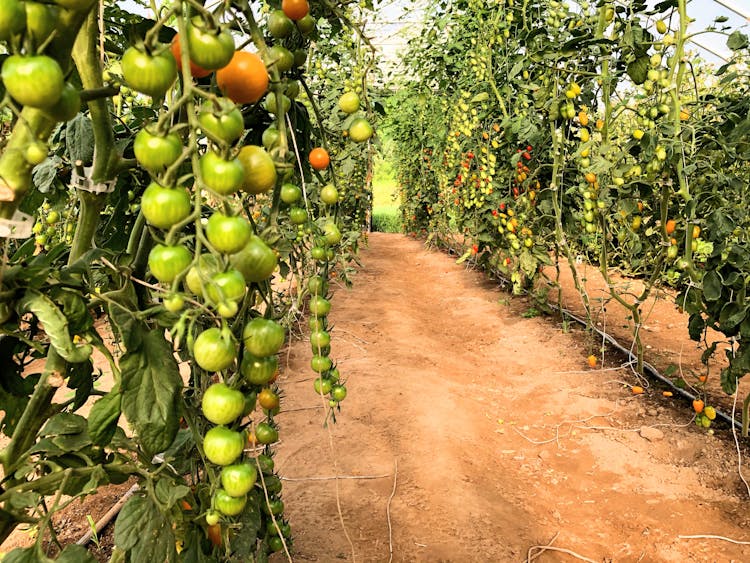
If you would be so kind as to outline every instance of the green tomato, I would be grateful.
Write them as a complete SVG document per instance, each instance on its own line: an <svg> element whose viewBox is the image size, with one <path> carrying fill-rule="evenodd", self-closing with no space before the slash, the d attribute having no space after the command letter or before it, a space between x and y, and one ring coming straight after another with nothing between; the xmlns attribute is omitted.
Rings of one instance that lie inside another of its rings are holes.
<svg viewBox="0 0 750 563"><path fill-rule="evenodd" d="M337 225L332 221L327 221L324 226L324 237L327 244L332 245L336 245L341 241L342 235Z"/></svg>
<svg viewBox="0 0 750 563"><path fill-rule="evenodd" d="M133 148L136 159L141 166L150 172L155 174L164 171L176 161L182 153L183 149L182 139L175 133L169 133L162 135L157 132L149 130L149 128L143 128L135 136Z"/></svg>
<svg viewBox="0 0 750 563"><path fill-rule="evenodd" d="M200 18L195 18L187 27L188 48L189 56L192 63L206 70L217 70L226 66L231 60L235 51L234 39L228 30L212 30L200 25Z"/></svg>
<svg viewBox="0 0 750 563"><path fill-rule="evenodd" d="M8 41L14 35L21 33L24 29L26 25L26 12L23 3L18 0L0 0L0 41Z"/></svg>
<svg viewBox="0 0 750 563"><path fill-rule="evenodd" d="M189 267L193 259L192 253L185 247L181 245L169 246L158 244L151 249L148 258L148 265L152 274L159 282L166 283L171 283L183 272Z"/></svg>
<svg viewBox="0 0 750 563"><path fill-rule="evenodd" d="M213 275L206 287L206 294L211 302L217 304L225 302L239 301L245 296L246 286L244 278L240 272L233 269L224 272L220 272Z"/></svg>
<svg viewBox="0 0 750 563"><path fill-rule="evenodd" d="M329 314L331 307L331 302L323 297L319 295L313 295L310 299L309 305L309 309L312 314L316 316L326 316Z"/></svg>
<svg viewBox="0 0 750 563"><path fill-rule="evenodd" d="M218 489L215 493L213 499L213 504L216 509L217 510L226 516L236 516L242 513L247 501L246 496L234 497L230 495L223 489Z"/></svg>
<svg viewBox="0 0 750 563"><path fill-rule="evenodd" d="M317 373L323 373L329 370L332 366L332 362L330 358L326 356L318 355L314 355L311 360L311 369Z"/></svg>
<svg viewBox="0 0 750 563"><path fill-rule="evenodd" d="M241 112L233 102L225 98L219 98L218 103L218 108L208 101L203 107L201 112L198 116L198 122L203 132L214 140L229 144L238 140L242 135L244 131L244 120Z"/></svg>
<svg viewBox="0 0 750 563"><path fill-rule="evenodd" d="M308 289L312 295L316 295L325 296L328 290L328 284L322 276L318 275L315 275L310 277L308 281Z"/></svg>
<svg viewBox="0 0 750 563"><path fill-rule="evenodd" d="M136 91L155 98L163 98L166 93L177 78L177 72L176 61L170 52L166 51L157 55L151 55L135 47L129 47L124 53L121 60L121 65L123 77L128 86Z"/></svg>
<svg viewBox="0 0 750 563"><path fill-rule="evenodd" d="M254 465L247 462L223 467L220 477L222 486L226 493L232 497L242 497L252 490L257 480L257 471Z"/></svg>
<svg viewBox="0 0 750 563"><path fill-rule="evenodd" d="M349 138L358 143L367 141L371 138L374 132L372 127L368 121L364 118L359 117L353 120L349 128Z"/></svg>
<svg viewBox="0 0 750 563"><path fill-rule="evenodd" d="M294 22L281 10L274 10L269 13L267 20L267 26L270 36L276 39L282 39L288 37L294 31Z"/></svg>
<svg viewBox="0 0 750 563"><path fill-rule="evenodd" d="M302 190L297 186L293 184L289 183L284 183L281 188L280 197L283 202L287 204L292 204L297 202L301 199L302 195Z"/></svg>
<svg viewBox="0 0 750 563"><path fill-rule="evenodd" d="M233 363L236 356L236 347L230 332L223 332L218 328L214 327L206 330L199 334L193 345L193 356L196 363L203 369L209 372L216 372L221 371L229 367Z"/></svg>
<svg viewBox="0 0 750 563"><path fill-rule="evenodd" d="M242 359L240 370L243 376L250 384L263 386L269 383L274 376L278 368L278 359L276 355L264 357L257 357L245 352Z"/></svg>
<svg viewBox="0 0 750 563"><path fill-rule="evenodd" d="M275 64L280 73L286 72L290 70L294 67L294 56L290 50L280 45L274 45L268 50L269 59L272 65Z"/></svg>
<svg viewBox="0 0 750 563"><path fill-rule="evenodd" d="M334 401L339 402L343 401L346 397L347 393L346 387L340 384L332 385L331 392L331 396Z"/></svg>
<svg viewBox="0 0 750 563"><path fill-rule="evenodd" d="M269 278L277 267L277 258L275 252L259 237L255 235L251 235L246 245L238 252L231 256L230 262L233 267L240 271L248 283L260 282Z"/></svg>
<svg viewBox="0 0 750 563"><path fill-rule="evenodd" d="M285 330L281 325L270 319L266 319L261 317L256 317L252 321L245 325L243 332L243 339L246 350L251 354L258 357L265 357L274 355L279 351L285 340Z"/></svg>
<svg viewBox="0 0 750 563"><path fill-rule="evenodd" d="M339 195L336 187L332 184L327 184L321 189L320 194L320 198L324 203L329 205L333 205L337 203L339 199Z"/></svg>
<svg viewBox="0 0 750 563"><path fill-rule="evenodd" d="M36 47L40 46L48 39L51 34L57 27L60 14L59 8L54 5L31 1L26 1L22 3L25 7L26 29L26 33ZM0 7L0 12L5 13L7 8ZM6 25L2 25L2 29L6 29ZM19 4L18 0L14 0Z"/></svg>
<svg viewBox="0 0 750 563"><path fill-rule="evenodd" d="M224 159L220 155L213 151L208 151L199 159L199 169L204 185L213 192L220 195L231 195L238 191L242 186L244 179L244 169L240 160L236 158L229 160Z"/></svg>
<svg viewBox="0 0 750 563"><path fill-rule="evenodd" d="M203 441L203 445L204 453L211 462L217 465L225 466L233 464L242 453L244 447L245 441L243 433L234 431L229 429L224 426L215 426L206 432Z"/></svg>
<svg viewBox="0 0 750 563"><path fill-rule="evenodd" d="M141 201L141 209L145 218L150 225L163 229L168 229L186 219L192 213L192 200L190 194L186 189L181 187L167 188L161 186L155 182L151 182L144 192Z"/></svg>
<svg viewBox="0 0 750 563"><path fill-rule="evenodd" d="M255 435L258 442L262 444L270 444L278 441L278 431L273 427L269 424L265 422L261 422L256 426L255 431Z"/></svg>
<svg viewBox="0 0 750 563"><path fill-rule="evenodd" d="M201 255L198 259L197 264L190 269L186 275L185 282L187 289L192 293L196 295L203 295L202 287L207 287L212 276L220 271L220 263L216 256L207 253Z"/></svg>
<svg viewBox="0 0 750 563"><path fill-rule="evenodd" d="M35 108L44 109L54 106L60 99L65 84L62 70L57 62L53 58L42 55L33 56L11 55L5 59L2 67L1 76L7 92L21 105Z"/></svg>
<svg viewBox="0 0 750 563"><path fill-rule="evenodd" d="M297 207L292 207L289 212L290 219L293 224L300 225L306 223L308 219L307 211L303 208Z"/></svg>
<svg viewBox="0 0 750 563"><path fill-rule="evenodd" d="M60 122L67 122L77 115L80 110L81 104L80 92L72 85L67 82L63 88L60 98L57 103L43 111L54 120Z"/></svg>
<svg viewBox="0 0 750 563"><path fill-rule="evenodd" d="M250 239L253 234L252 227L246 219L240 216L229 216L217 211L209 218L205 227L205 231L209 242L216 251L226 254L233 254L243 249Z"/></svg>
<svg viewBox="0 0 750 563"><path fill-rule="evenodd" d="M349 114L355 113L359 110L360 106L360 99L356 92L351 91L343 94L339 99L338 103L339 107L344 113Z"/></svg>
<svg viewBox="0 0 750 563"><path fill-rule="evenodd" d="M245 398L242 392L232 388L223 383L215 383L208 388L204 393L201 405L204 416L212 423L221 425L230 423L234 421L243 414L245 403Z"/></svg>
<svg viewBox="0 0 750 563"><path fill-rule="evenodd" d="M291 106L291 100L287 96L282 94L281 103L281 114L278 109L276 94L272 91L266 95L264 103L265 109L270 113L277 116L287 114Z"/></svg>
<svg viewBox="0 0 750 563"><path fill-rule="evenodd" d="M313 384L315 393L319 395L326 395L330 393L333 385L330 379L324 378L319 377L314 380Z"/></svg>

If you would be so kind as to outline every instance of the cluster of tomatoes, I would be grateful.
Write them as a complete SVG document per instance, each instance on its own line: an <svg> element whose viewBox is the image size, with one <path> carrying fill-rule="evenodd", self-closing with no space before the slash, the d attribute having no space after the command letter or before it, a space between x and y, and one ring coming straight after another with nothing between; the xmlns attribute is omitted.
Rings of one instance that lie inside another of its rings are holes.
<svg viewBox="0 0 750 563"><path fill-rule="evenodd" d="M252 497L264 514L265 544L270 552L287 547L290 529L283 517L280 480L274 474L270 446L279 440L274 416L280 407L280 392L275 382L278 371L278 353L286 338L286 330L275 319L269 281L277 267L278 253L264 239L255 221L268 216L270 206L279 206L300 235L313 232L315 242L309 252L324 274L342 235L333 212L340 197L333 183L324 185L318 193L322 205L331 212L311 223L302 189L296 184L286 142L285 118L300 90L291 73L306 62L305 38L316 28L306 0L284 0L281 9L268 12L266 23L270 43L258 53L235 49L234 37L218 16L202 11L188 19L170 45L144 43L130 47L123 55L122 72L126 86L135 92L159 100L170 92L179 74L183 94L191 93L197 110L187 124L174 121L175 109L163 110L159 118L139 131L134 142L135 159L152 177L140 200L140 210L157 242L148 256L149 271L162 287L163 307L181 317L176 326L204 326L187 339L194 364L199 370L198 387L202 414L206 420L201 453L220 478L210 480L210 505L204 512L209 538L217 544L232 526L222 527L223 521L239 517ZM330 345L326 316L330 308L324 276L316 275L310 281L311 340L315 353L311 366L318 375L316 392L330 395L330 403L337 405L347 394L329 357ZM275 119L262 133L262 146L241 143L246 133L242 105L259 104ZM361 143L374 133L365 118L354 118L349 127L349 137ZM331 161L326 149L314 148L307 156L312 169L325 172ZM340 102L341 110L351 114L359 110L359 96L345 93ZM258 450L263 453L247 455L248 444ZM261 420L253 416L258 404L263 412ZM215 74L211 82L194 80ZM184 308L188 301L198 308Z"/></svg>

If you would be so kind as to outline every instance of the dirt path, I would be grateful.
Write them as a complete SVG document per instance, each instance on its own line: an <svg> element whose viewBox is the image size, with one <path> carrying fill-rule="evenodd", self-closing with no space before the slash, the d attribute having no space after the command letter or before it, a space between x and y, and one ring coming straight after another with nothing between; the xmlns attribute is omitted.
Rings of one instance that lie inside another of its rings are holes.
<svg viewBox="0 0 750 563"><path fill-rule="evenodd" d="M329 432L322 427L323 412L312 390L309 343L294 343L281 382L288 394L278 419L283 428L276 463L285 478L284 497L295 533L295 560L352 560L352 552L339 520L335 497L338 485L342 513L357 561L389 561L389 507L394 561L524 561L529 547L550 542L596 561L750 561L750 547L717 540L679 539L678 535L713 534L749 541L747 496L737 474L733 442L695 429L684 406L674 410L655 389L651 397L631 395L620 382L631 377L623 370L586 370L586 350L579 335L563 333L554 320L522 317L530 304L495 290L481 275L464 269L444 254L425 250L420 242L402 236L375 233L362 257L364 267L351 290L338 289L333 302L333 353L350 390L337 424ZM535 561L573 561L571 555L548 551ZM374 477L369 479L307 480L335 475L336 467L341 475Z"/></svg>

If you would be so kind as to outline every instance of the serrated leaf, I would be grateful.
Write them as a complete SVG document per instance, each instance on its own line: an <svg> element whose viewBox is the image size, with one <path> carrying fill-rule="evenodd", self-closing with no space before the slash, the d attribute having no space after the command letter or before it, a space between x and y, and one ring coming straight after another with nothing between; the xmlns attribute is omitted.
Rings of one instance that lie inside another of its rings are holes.
<svg viewBox="0 0 750 563"><path fill-rule="evenodd" d="M78 347L74 342L69 330L68 321L63 312L58 308L54 302L45 295L35 290L27 290L23 297L17 304L19 313L32 312L43 325L51 344L57 353L65 360L73 363L86 361L91 357L92 348L88 343Z"/></svg>
<svg viewBox="0 0 750 563"><path fill-rule="evenodd" d="M170 563L176 561L175 539L170 523L157 508L149 497L141 496L132 496L123 507L115 523L115 543L117 547L129 553L129 560L135 562L149 562Z"/></svg>
<svg viewBox="0 0 750 563"><path fill-rule="evenodd" d="M91 164L93 160L94 150L94 143L93 126L89 117L80 113L67 123L66 134L66 148L71 162L74 163L80 161L85 165Z"/></svg>
<svg viewBox="0 0 750 563"><path fill-rule="evenodd" d="M89 434L93 443L102 446L107 445L112 439L117 428L117 424L121 413L121 396L119 388L115 388L107 394L94 403L89 414L88 425Z"/></svg>
<svg viewBox="0 0 750 563"><path fill-rule="evenodd" d="M705 321L700 313L695 313L697 314L690 315L688 327L689 333L690 338L695 341L700 341L704 330L706 326Z"/></svg>
<svg viewBox="0 0 750 563"><path fill-rule="evenodd" d="M120 361L121 375L122 409L126 417L135 430L143 448L150 456L167 449L173 441L179 427L178 400L183 384L179 374L179 370L170 345L164 338L163 332L155 330L144 334L139 348L127 352Z"/></svg>
<svg viewBox="0 0 750 563"><path fill-rule="evenodd" d="M716 301L721 298L722 290L722 280L720 274L714 270L710 270L704 274L702 283L703 287L703 292L704 298L708 301Z"/></svg>
<svg viewBox="0 0 750 563"><path fill-rule="evenodd" d="M157 483L155 489L155 493L160 503L168 507L174 506L178 501L186 496L190 493L190 488L184 485L175 484L167 479L160 479Z"/></svg>
<svg viewBox="0 0 750 563"><path fill-rule="evenodd" d="M35 166L32 171L32 181L37 190L41 193L48 193L59 173L60 167L62 163L62 159L58 155L53 155L44 160L43 162Z"/></svg>
<svg viewBox="0 0 750 563"><path fill-rule="evenodd" d="M743 33L738 30L736 30L728 37L727 42L727 46L730 50L735 51L747 48L749 44L748 37Z"/></svg>

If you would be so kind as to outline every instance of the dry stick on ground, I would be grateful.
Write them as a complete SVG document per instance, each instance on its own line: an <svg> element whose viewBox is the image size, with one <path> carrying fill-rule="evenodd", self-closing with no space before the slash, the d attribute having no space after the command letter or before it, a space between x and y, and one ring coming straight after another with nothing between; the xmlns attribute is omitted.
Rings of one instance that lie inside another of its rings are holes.
<svg viewBox="0 0 750 563"><path fill-rule="evenodd" d="M395 495L397 483L398 471L398 461L397 457L394 461L394 476L393 487L387 503L386 511L389 535L389 563L391 563L393 559L393 551L392 530L392 526L390 514L390 510L391 502Z"/></svg>
<svg viewBox="0 0 750 563"><path fill-rule="evenodd" d="M608 418L616 411L613 410L605 414L595 414L583 419L578 420L564 421L555 426L555 437L542 441L536 441L526 436L514 426L512 427L516 433L531 443L537 445L541 445L555 441L560 448L559 437L560 439L560 428L565 425L570 425L568 436L576 424L584 423L595 418Z"/></svg>
<svg viewBox="0 0 750 563"><path fill-rule="evenodd" d="M120 511L129 498L139 489L138 484L135 484L114 504L104 516L97 521L93 529L91 527L85 535L80 538L76 543L77 545L86 546L91 540L94 534L99 534Z"/></svg>
<svg viewBox="0 0 750 563"><path fill-rule="evenodd" d="M735 540L727 537L715 535L678 535L678 539L714 539L724 541L735 544L740 545L750 545L750 541L745 541Z"/></svg>

